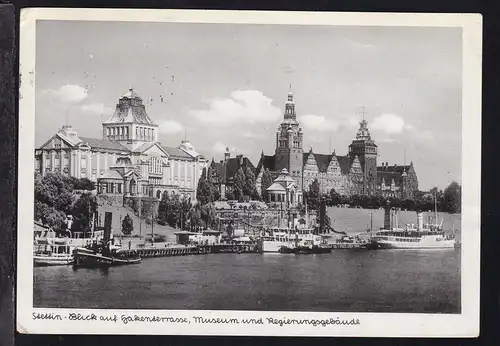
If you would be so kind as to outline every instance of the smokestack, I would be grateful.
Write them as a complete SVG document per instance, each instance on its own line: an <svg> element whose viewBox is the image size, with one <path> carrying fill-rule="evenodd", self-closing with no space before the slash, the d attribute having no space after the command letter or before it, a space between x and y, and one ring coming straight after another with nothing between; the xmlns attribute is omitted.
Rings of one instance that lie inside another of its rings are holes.
<svg viewBox="0 0 500 346"><path fill-rule="evenodd" d="M417 219L418 229L419 231L423 230L423 213L421 212L417 212Z"/></svg>
<svg viewBox="0 0 500 346"><path fill-rule="evenodd" d="M110 240L111 236L112 215L112 212L105 212L104 231L104 242L106 243Z"/></svg>
<svg viewBox="0 0 500 346"><path fill-rule="evenodd" d="M323 198L321 198L320 203L319 213L320 223L320 233L324 233L325 229L325 224L326 206L326 200Z"/></svg>
<svg viewBox="0 0 500 346"><path fill-rule="evenodd" d="M384 229L389 230L391 229L391 210L390 206L389 201L387 201L387 205L384 208Z"/></svg>

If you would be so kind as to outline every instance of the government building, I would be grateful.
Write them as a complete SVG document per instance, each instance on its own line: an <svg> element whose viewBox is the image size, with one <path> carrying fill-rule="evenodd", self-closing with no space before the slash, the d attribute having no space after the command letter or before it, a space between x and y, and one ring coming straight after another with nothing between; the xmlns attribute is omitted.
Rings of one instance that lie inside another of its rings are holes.
<svg viewBox="0 0 500 346"><path fill-rule="evenodd" d="M387 162L377 166L378 148L370 134L367 121L363 119L355 138L348 147L347 155L340 156L335 152L327 154L314 153L312 149L308 152L303 152L303 143L304 133L297 118L293 93L289 92L285 107L283 120L277 129L275 140L275 151L273 155L266 155L262 153L255 172L258 192L260 192L262 176L265 169L270 171L273 178L282 177L284 172L294 179L300 190L295 193L299 195L308 189L312 182L317 179L320 186L320 193L327 194L333 189L341 195L380 195L387 197L412 198L414 193L418 188L418 182L413 163L409 165L397 165L389 166Z"/></svg>
<svg viewBox="0 0 500 346"><path fill-rule="evenodd" d="M161 198L164 193L178 194L182 197L196 200L196 191L199 177L208 163L204 156L198 153L189 141L182 141L178 147L163 146L158 140L159 126L153 122L147 113L143 100L132 88L118 100L114 114L102 124L102 138L91 138L82 136L70 126L64 126L39 148L35 150L36 170L43 175L49 172L58 172L66 176L89 179L97 184L97 193L113 196L120 198L128 196L145 196Z"/></svg>

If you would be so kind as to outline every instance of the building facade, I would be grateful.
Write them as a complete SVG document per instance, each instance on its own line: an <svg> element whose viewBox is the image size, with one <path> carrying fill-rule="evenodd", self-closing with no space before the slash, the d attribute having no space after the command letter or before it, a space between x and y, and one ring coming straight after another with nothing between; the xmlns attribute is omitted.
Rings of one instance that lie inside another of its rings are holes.
<svg viewBox="0 0 500 346"><path fill-rule="evenodd" d="M312 149L308 152L303 152L303 141L304 135L297 118L293 95L290 91L285 107L283 119L277 130L275 151L274 155L266 155L262 153L256 168L256 178L257 190L260 194L262 177L265 168L270 171L273 178L277 177L282 169L286 169L302 191L307 191L314 180L318 180L320 187L320 193L328 193L333 189L341 195L380 195L405 198L411 197L418 188L418 181L413 164L406 166L395 166L388 168L387 164L377 167L378 148L370 134L367 121L363 119L356 135L349 146L347 155L337 155L335 151L330 154L323 154L315 153Z"/></svg>
<svg viewBox="0 0 500 346"><path fill-rule="evenodd" d="M114 114L102 124L103 138L99 139L80 136L71 126L65 126L35 151L36 170L40 173L58 172L63 175L79 178L87 178L97 184L97 193L118 196L147 196L160 198L164 192L177 194L195 200L198 180L208 163L204 156L198 153L189 141L184 141L177 147L163 146L158 140L159 127L152 120L147 113L142 98L131 89L118 100Z"/></svg>
<svg viewBox="0 0 500 346"><path fill-rule="evenodd" d="M244 157L243 155L235 155L237 156L232 158L228 147L224 154L224 159L217 163L213 158L207 171L208 178L219 190L222 201L232 194L236 173L239 171L240 167L245 175L248 168L255 176L255 167L248 157Z"/></svg>

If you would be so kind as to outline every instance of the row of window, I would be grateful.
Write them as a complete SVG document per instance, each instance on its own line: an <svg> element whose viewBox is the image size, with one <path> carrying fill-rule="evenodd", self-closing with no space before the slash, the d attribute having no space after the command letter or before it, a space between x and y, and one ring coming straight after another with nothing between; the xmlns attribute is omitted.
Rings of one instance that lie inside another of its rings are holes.
<svg viewBox="0 0 500 346"><path fill-rule="evenodd" d="M129 130L128 126L120 126L118 127L107 127L106 130L106 135L109 136L128 136L129 134Z"/></svg>

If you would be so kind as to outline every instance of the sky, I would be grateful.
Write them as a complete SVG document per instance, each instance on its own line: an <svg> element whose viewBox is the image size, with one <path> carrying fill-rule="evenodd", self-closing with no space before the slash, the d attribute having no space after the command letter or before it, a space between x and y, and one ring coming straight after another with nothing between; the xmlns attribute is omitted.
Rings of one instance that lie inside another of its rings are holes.
<svg viewBox="0 0 500 346"><path fill-rule="evenodd" d="M211 159L221 160L226 146L235 154L247 155L256 166L261 153L274 154L276 130L283 117L284 107L290 87L294 95L297 116L304 133L303 150L326 154L335 150L337 155L345 155L363 116L378 147L378 161L401 164L413 162L422 191L436 186L443 189L452 181L461 182L462 33L460 28L321 26L108 22L76 21L38 21L36 47L36 115L35 142L39 147L65 124L71 124L80 136L102 138L102 121L111 117L119 98L131 87L143 98L149 115L160 127L159 139L165 146L177 146L185 138L191 141L199 152Z"/></svg>

